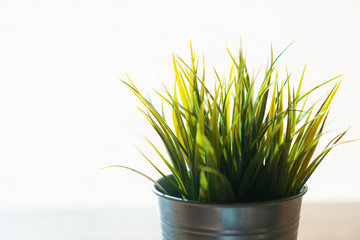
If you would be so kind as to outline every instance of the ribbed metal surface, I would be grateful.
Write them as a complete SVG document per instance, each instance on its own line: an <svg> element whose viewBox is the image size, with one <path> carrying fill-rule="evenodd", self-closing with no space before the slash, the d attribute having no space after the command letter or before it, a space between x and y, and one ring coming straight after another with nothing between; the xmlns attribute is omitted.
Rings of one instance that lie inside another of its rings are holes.
<svg viewBox="0 0 360 240"><path fill-rule="evenodd" d="M300 195L277 201L262 202L245 204L230 204L226 205L212 204L204 204L188 201L184 201L179 198L162 194L154 188L154 192L158 195L162 239L175 240L276 240L296 240L299 222L302 197L306 190L305 188ZM166 181L162 179L158 181L163 187L167 187Z"/></svg>

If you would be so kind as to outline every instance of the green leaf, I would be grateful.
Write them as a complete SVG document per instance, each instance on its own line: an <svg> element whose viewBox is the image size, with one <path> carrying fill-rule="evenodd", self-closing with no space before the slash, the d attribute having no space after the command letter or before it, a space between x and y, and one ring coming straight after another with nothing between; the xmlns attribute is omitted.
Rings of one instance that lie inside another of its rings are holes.
<svg viewBox="0 0 360 240"><path fill-rule="evenodd" d="M306 66L304 66L298 86L293 86L291 73L286 69L286 77L282 80L276 69L276 62L292 44L288 46L276 56L271 45L270 61L259 86L256 83L254 74L250 75L242 48L235 56L227 49L232 63L227 77L221 77L214 68L215 84L212 90L206 86L205 71L205 58L202 59L203 66L201 73L198 60L190 42L190 63L186 63L183 59L173 54L174 80L174 89L171 94L164 86L164 94L155 90L163 103L167 104L169 108L165 108L161 104L161 111L156 110L151 101L143 96L128 76L129 83L124 82L143 104L144 109L140 109L163 143L168 156L160 152L159 147L148 141L160 159L175 177L176 183L172 183L182 195L184 199L206 202L238 202L271 200L290 196L298 193L331 149L341 144L339 140L345 135L346 131L341 133L331 140L324 150L314 157L315 152L324 133L326 121L329 115L330 106L339 87L341 80L335 84L322 102L307 103L317 90L339 79L341 75L331 79L303 93L302 87L304 79ZM151 161L143 154L148 161L160 174L164 175L155 162ZM170 116L166 115L165 109L171 109Z"/></svg>

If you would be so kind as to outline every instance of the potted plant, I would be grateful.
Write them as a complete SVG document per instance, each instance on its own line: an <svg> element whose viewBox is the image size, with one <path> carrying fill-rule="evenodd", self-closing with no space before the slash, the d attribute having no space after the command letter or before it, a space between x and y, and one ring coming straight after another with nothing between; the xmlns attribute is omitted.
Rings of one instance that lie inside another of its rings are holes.
<svg viewBox="0 0 360 240"><path fill-rule="evenodd" d="M228 51L233 63L227 77L222 78L215 72L217 77L214 89L209 89L206 84L204 66L200 74L198 61L191 48L191 60L189 64L180 58L173 55L175 78L173 92L164 88L164 93L157 92L162 99L171 108L172 120L166 120L163 108L159 109L143 96L132 81L124 82L145 106L143 113L161 139L167 152L166 157L154 143L149 142L170 171L170 175L164 174L155 163L143 154L148 161L163 177L157 181L154 180L154 192L158 195L163 239L220 239L224 240L237 239L255 240L260 239L292 240L297 238L301 201L307 189L305 184L316 168L333 147L339 144L346 131L342 132L333 138L320 153L314 153L323 134L331 103L340 85L339 76L323 83L310 90L303 92L301 88L305 71L305 67L297 88L290 84L290 75L286 74L285 79L279 79L275 64L285 50L274 59L271 47L271 58L261 83L256 88L255 77L249 74L241 48L236 57ZM308 103L308 97L320 88L329 84L334 84L322 102ZM115 165L109 167L124 167L151 178L127 166Z"/></svg>

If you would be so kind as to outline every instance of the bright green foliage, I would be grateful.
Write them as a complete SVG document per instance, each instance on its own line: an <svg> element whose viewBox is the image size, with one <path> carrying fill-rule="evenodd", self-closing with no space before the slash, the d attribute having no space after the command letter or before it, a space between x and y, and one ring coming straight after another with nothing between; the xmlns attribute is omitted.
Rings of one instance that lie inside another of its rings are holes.
<svg viewBox="0 0 360 240"><path fill-rule="evenodd" d="M173 56L175 76L175 85L172 95L166 88L164 94L158 93L161 97L172 109L172 122L167 122L162 111L156 110L150 100L145 99L130 79L127 84L145 106L144 114L161 139L169 155L164 157L154 144L150 143L173 174L177 182L173 184L185 199L213 203L227 203L272 200L291 196L299 193L318 165L333 147L337 145L346 132L341 133L331 140L322 152L314 156L315 150L320 140L329 111L330 104L339 87L340 81L335 83L322 104L306 104L309 95L316 89L340 77L332 79L304 93L301 89L304 73L296 90L290 83L290 76L280 82L275 71L275 66L278 56L274 61L271 53L271 61L265 73L264 79L258 90L255 89L255 79L249 75L242 49L236 58L229 53L233 62L228 79L218 77L215 87L212 92L206 87L204 71L199 77L198 62L191 48L191 62L188 66L181 58ZM165 177L163 173L145 156L148 161Z"/></svg>

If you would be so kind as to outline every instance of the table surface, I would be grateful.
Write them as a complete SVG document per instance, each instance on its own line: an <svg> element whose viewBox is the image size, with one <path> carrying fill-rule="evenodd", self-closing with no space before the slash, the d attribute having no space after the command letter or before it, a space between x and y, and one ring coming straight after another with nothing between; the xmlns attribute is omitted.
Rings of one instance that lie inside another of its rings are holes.
<svg viewBox="0 0 360 240"><path fill-rule="evenodd" d="M70 209L66 210L62 209L18 210L0 210L0 239L3 240L110 240L160 240L160 235L157 208L129 208L123 209L119 208L99 209ZM298 240L360 240L360 203L342 204L312 204L304 203L302 209Z"/></svg>

